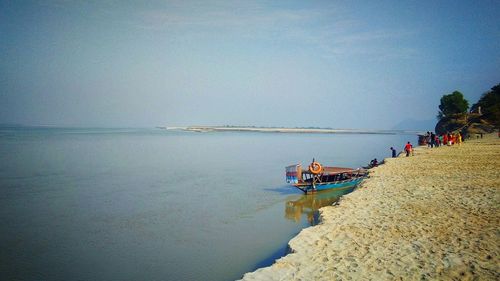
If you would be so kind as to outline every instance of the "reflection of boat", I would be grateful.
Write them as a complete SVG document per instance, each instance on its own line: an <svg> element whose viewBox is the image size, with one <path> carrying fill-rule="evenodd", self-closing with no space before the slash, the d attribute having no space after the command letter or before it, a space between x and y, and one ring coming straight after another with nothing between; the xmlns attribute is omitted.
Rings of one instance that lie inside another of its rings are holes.
<svg viewBox="0 0 500 281"><path fill-rule="evenodd" d="M363 180L367 176L367 172L363 169L358 169L335 167L324 167L313 160L312 164L306 169L302 169L301 164L292 165L286 167L286 182L290 183L307 194L323 190L343 188L347 188L355 186Z"/></svg>
<svg viewBox="0 0 500 281"><path fill-rule="evenodd" d="M318 210L323 207L332 205L334 202L338 201L341 196L350 192L354 189L351 188L346 188L342 189L337 189L311 194L313 195L301 195L297 198L296 196L290 200L286 202L285 211L285 218L298 222L300 221L302 215L306 215L308 222L313 225L318 223L319 214Z"/></svg>

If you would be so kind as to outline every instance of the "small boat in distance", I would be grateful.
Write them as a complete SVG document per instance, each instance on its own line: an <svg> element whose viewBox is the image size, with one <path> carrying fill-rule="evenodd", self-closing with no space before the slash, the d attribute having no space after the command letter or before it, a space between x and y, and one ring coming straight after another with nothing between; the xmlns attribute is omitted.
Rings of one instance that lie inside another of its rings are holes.
<svg viewBox="0 0 500 281"><path fill-rule="evenodd" d="M286 167L286 182L294 186L302 191L306 194L313 193L319 191L332 189L353 187L360 183L367 175L367 171L363 169L357 169L338 167L324 167L313 159L313 162L309 165L308 169L302 169L301 164L290 165Z"/></svg>

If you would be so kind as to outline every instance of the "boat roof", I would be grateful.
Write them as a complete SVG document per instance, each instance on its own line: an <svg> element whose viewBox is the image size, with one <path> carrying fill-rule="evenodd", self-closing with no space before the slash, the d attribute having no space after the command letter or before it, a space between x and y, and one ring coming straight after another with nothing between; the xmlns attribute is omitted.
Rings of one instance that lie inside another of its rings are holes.
<svg viewBox="0 0 500 281"><path fill-rule="evenodd" d="M356 169L349 168L343 167L323 167L323 174L333 174L346 173L356 171ZM310 173L308 169L304 169L306 170L303 170L303 173Z"/></svg>

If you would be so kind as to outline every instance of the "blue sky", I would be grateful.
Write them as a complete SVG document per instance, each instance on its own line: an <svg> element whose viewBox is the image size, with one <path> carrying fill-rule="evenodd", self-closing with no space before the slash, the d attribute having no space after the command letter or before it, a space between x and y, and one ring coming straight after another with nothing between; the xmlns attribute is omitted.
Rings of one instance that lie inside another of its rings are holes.
<svg viewBox="0 0 500 281"><path fill-rule="evenodd" d="M73 126L238 125L284 126L312 126L337 128L390 129L405 120L435 120L440 97L455 90L460 90L471 103L477 102L481 94L500 82L500 22L497 15L500 10L500 1L184 1L0 1L0 123Z"/></svg>

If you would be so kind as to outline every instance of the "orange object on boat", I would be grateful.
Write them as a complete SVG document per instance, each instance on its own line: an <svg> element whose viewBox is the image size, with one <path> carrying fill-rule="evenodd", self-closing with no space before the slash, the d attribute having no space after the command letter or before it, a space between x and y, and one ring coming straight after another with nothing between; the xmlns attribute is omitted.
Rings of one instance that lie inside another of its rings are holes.
<svg viewBox="0 0 500 281"><path fill-rule="evenodd" d="M323 169L320 163L316 162L312 162L309 166L309 171L314 174L318 174L322 172Z"/></svg>

